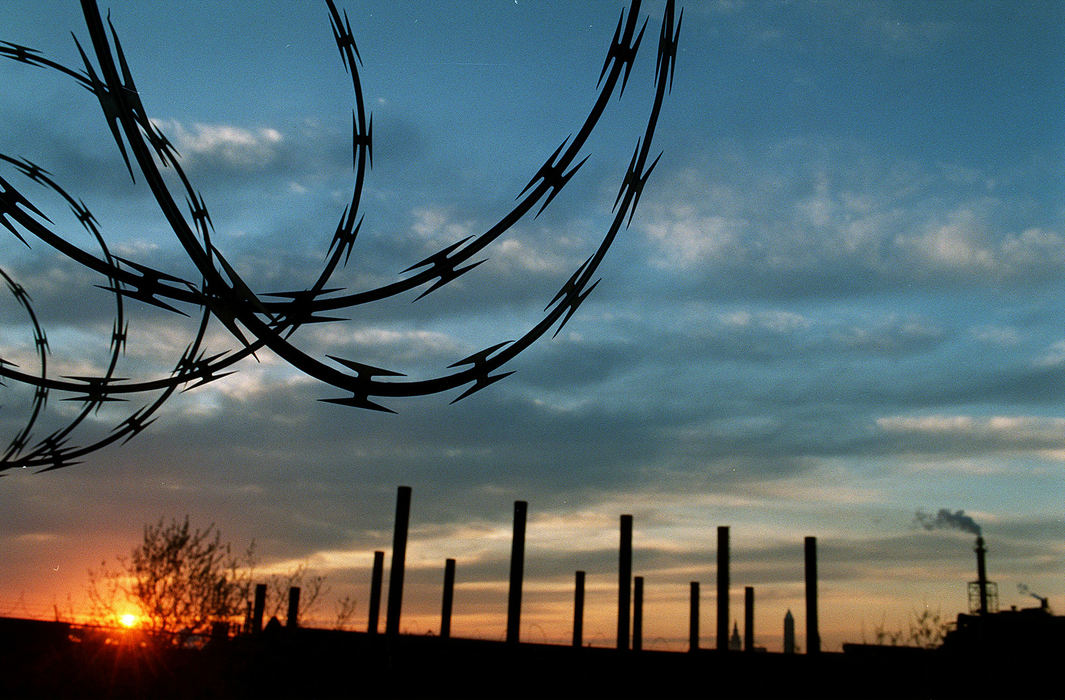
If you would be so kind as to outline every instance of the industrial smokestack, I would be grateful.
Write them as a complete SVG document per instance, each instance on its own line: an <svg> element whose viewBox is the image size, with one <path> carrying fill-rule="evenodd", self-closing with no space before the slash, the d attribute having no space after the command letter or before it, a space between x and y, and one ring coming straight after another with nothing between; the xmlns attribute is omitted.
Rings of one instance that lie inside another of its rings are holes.
<svg viewBox="0 0 1065 700"><path fill-rule="evenodd" d="M374 552L374 560L373 564L367 630L368 634L375 635L378 631L378 627L383 580L383 572L384 552L379 550Z"/></svg>
<svg viewBox="0 0 1065 700"><path fill-rule="evenodd" d="M641 575L634 577L633 599L632 640L632 650L637 651L642 651L643 605L643 589L644 579Z"/></svg>
<svg viewBox="0 0 1065 700"><path fill-rule="evenodd" d="M286 622L286 627L291 628L298 628L298 616L301 587L293 586L289 588L288 597L288 604Z"/></svg>
<svg viewBox="0 0 1065 700"><path fill-rule="evenodd" d="M632 563L632 545L633 515L624 513L620 518L619 575L617 627L617 647L620 651L629 649Z"/></svg>
<svg viewBox="0 0 1065 700"><path fill-rule="evenodd" d="M729 576L729 526L718 526L717 531L717 622L716 626L717 638L717 649L723 652L728 650L729 592L730 583Z"/></svg>
<svg viewBox="0 0 1065 700"><path fill-rule="evenodd" d="M527 513L527 501L514 501L514 507L512 545L508 597L508 606L506 634L506 641L511 644L518 644L520 636L520 621L524 566L525 537Z"/></svg>
<svg viewBox="0 0 1065 700"><path fill-rule="evenodd" d="M440 638L445 639L450 638L451 621L453 604L455 573L455 559L451 558L446 558L445 563L444 584L442 600Z"/></svg>
<svg viewBox="0 0 1065 700"><path fill-rule="evenodd" d="M581 647L583 643L583 620L585 589L585 571L579 569L575 574L575 590L574 607L573 636L572 645L575 647Z"/></svg>
<svg viewBox="0 0 1065 700"><path fill-rule="evenodd" d="M988 614L988 583L986 573L986 567L985 558L986 550L982 536L977 536L975 550L977 561L977 583L979 594L979 612L982 616Z"/></svg>
<svg viewBox="0 0 1065 700"><path fill-rule="evenodd" d="M397 490L397 500L394 530L391 567L389 577L389 584L386 613L386 634L391 637L399 635L405 568L405 556L408 534L411 497L411 486L399 486Z"/></svg>
<svg viewBox="0 0 1065 700"><path fill-rule="evenodd" d="M252 619L252 633L260 633L263 629L263 621L267 588L267 584L256 584L254 592L254 605Z"/></svg>
<svg viewBox="0 0 1065 700"><path fill-rule="evenodd" d="M754 650L754 588L750 586L746 586L744 590L744 617L745 621L744 640L744 651L750 652Z"/></svg>
<svg viewBox="0 0 1065 700"><path fill-rule="evenodd" d="M690 582L690 602L689 625L689 652L699 651L699 617L700 613L699 606L699 599L700 593L699 586L699 582L695 581Z"/></svg>
<svg viewBox="0 0 1065 700"><path fill-rule="evenodd" d="M806 536L804 542L805 566L806 617L807 639L806 637L807 654L816 654L820 652L820 642L818 622L817 575L816 537Z"/></svg>

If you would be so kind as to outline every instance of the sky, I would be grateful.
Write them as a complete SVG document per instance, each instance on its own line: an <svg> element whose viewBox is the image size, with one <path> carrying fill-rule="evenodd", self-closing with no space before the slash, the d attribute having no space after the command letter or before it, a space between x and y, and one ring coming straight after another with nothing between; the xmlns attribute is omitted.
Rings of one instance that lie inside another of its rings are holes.
<svg viewBox="0 0 1065 700"><path fill-rule="evenodd" d="M556 337L548 334L503 368L515 374L453 404L462 391L382 401L395 415L322 402L339 394L266 350L237 364L236 373L170 398L145 432L58 471L8 470L0 481L0 615L49 616L83 611L88 569L131 551L147 523L188 515L195 526L213 525L239 549L254 541L262 573L304 565L325 576L328 590L315 614L328 624L336 597L356 598L355 628L365 626L373 551L390 549L397 485L413 488L402 629L437 632L444 558L457 559L454 635L504 638L513 501L529 502L522 639L568 642L575 570L588 571L585 641L614 645L619 515L634 515L634 573L645 578L645 647L683 649L687 643L688 582L702 582L702 644L714 645L716 527L731 527L731 617L742 625L743 586L756 588L756 643L779 651L783 616L791 609L804 647L803 537L817 537L822 648L873 639L876 629L901 630L925 607L950 619L968 608L966 584L976 576L971 531L923 528L916 514L964 511L982 530L1001 607L1036 605L1020 584L1065 610L1065 277L1065 2L757 2L685 1L675 74L650 151L657 161L634 213L595 275L602 280ZM365 218L348 262L330 285L356 292L401 279L410 265L497 222L559 145L577 132L596 98L600 71L625 2L347 2L366 104L373 117L373 154L360 209ZM325 3L129 3L107 5L147 113L171 142L212 217L212 241L258 294L307 288L317 278L352 189L352 88L336 48ZM315 357L342 356L418 378L435 376L478 350L516 338L538 322L557 291L599 244L654 98L655 54L665 3L645 1L646 32L622 97L613 99L581 153L589 158L540 216L525 216L484 252L485 264L415 302L422 289L339 313L345 320L302 327L292 341ZM0 59L0 153L36 162L91 211L114 254L190 279L197 277L141 177L131 180L95 97L58 72ZM0 229L0 268L27 291L48 341L50 377L104 373L116 309L106 281L43 243ZM0 7L0 38L81 70L76 38L89 50L88 32L76 3L19 0ZM129 300L127 347L115 374L139 379L169 375L200 321ZM53 221L54 230L88 251L94 245L63 201L4 161L0 175ZM0 358L39 373L28 312L6 289L0 303ZM10 380L0 390L0 437L6 445L27 423L33 391ZM72 442L87 445L152 398L107 404L78 427ZM54 391L33 432L39 439L71 419L80 406ZM208 354L238 350L240 342L215 320L204 341Z"/></svg>

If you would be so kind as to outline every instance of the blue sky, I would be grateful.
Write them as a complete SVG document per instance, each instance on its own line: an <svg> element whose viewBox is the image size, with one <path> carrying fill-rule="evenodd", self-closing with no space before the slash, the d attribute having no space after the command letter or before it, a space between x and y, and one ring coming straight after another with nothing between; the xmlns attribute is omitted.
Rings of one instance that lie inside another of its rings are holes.
<svg viewBox="0 0 1065 700"><path fill-rule="evenodd" d="M435 629L443 558L458 558L455 634L502 637L510 510L514 499L530 501L527 612L529 638L566 639L573 569L589 570L589 634L611 642L617 515L635 514L636 572L646 577L654 638L685 640L687 581L703 580L711 616L715 526L732 526L735 586L757 587L759 642L776 649L783 612L802 610L801 537L817 535L822 553L823 632L828 648L871 634L877 624L905 629L910 611L927 604L949 616L966 608L965 584L973 575L972 536L915 526L916 510L963 509L982 525L1003 604L1027 605L1020 582L1063 607L1065 333L1060 324L1065 256L1065 3L685 2L677 70L652 149L663 152L631 221L599 270L603 281L556 338L542 340L512 362L513 376L451 406L451 394L387 402L397 416L351 410L317 401L337 394L266 354L241 364L237 374L173 398L147 432L68 469L41 475L10 471L0 483L1 612L43 614L84 587L84 569L133 546L143 523L189 514L240 544L254 539L267 564L283 568L302 560L326 574L334 592L365 600L373 549L388 549L396 485L414 487L407 618L412 630ZM439 248L490 227L586 113L623 3L344 3L364 63L360 72L374 127L373 163L363 201L365 223L340 284L354 291L382 284ZM324 3L120 4L110 10L147 111L174 144L213 217L215 242L258 293L300 288L314 280L351 189L351 88L334 46ZM613 102L586 148L589 160L541 216L523 220L487 251L487 264L414 304L414 294L351 311L350 321L301 329L299 347L424 376L528 328L609 226L612 205L649 108L663 2L648 2L648 33L622 99ZM61 75L0 60L0 153L32 159L91 208L118 254L182 275L193 274L141 181L132 184L93 97ZM106 361L114 304L95 278L39 243L28 249L8 234L0 266L28 290L50 340L55 375L100 372ZM71 3L5 3L0 37L79 67L72 33L87 46L83 19ZM122 377L168 373L196 322L134 305ZM0 308L0 355L33 367L32 336L22 309L8 297ZM0 171L74 240L89 243L62 203L1 162ZM0 417L5 436L24 426L28 392L8 382ZM111 405L78 430L105 432L131 408ZM210 330L209 350L232 350L237 344L220 324ZM72 405L53 399L47 420L62 421Z"/></svg>

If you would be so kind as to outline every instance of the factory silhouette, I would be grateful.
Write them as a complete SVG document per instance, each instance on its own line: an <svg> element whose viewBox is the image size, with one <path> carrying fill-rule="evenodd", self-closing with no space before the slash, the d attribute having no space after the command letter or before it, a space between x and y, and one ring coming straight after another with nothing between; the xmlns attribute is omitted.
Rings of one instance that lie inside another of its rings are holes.
<svg viewBox="0 0 1065 700"><path fill-rule="evenodd" d="M571 644L530 643L520 640L527 502L514 502L505 641L456 638L451 635L456 559L445 560L439 636L401 634L403 593L411 488L398 487L389 579L385 592L384 551L374 552L367 627L363 632L303 628L299 622L300 588L289 588L286 620L265 619L267 585L257 584L241 629L218 623L203 644L151 646L134 633L117 633L66 623L0 618L0 697L213 698L318 697L518 697L541 698L596 697L868 697L897 698L1062 697L1053 663L1065 652L1065 617L1053 615L1045 597L1037 607L999 611L997 585L987 577L985 538L976 537L976 579L968 583L969 607L936 648L874 644L844 644L841 652L822 651L818 626L817 540L804 537L805 610L799 611L805 631L803 650L796 643L796 615L787 609L782 624L782 652L770 652L754 643L755 588L744 586L743 631L730 615L729 526L717 527L716 645L700 647L700 582L690 582L689 643L686 651L647 650L643 645L643 577L632 572L633 516L621 514L618 556L617 633L614 648L587 646L583 631L586 571L575 571Z"/></svg>

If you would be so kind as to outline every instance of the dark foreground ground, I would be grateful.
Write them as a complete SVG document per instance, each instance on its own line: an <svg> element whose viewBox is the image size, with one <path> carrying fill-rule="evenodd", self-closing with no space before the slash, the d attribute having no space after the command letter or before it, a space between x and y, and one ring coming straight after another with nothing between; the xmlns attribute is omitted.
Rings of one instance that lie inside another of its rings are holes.
<svg viewBox="0 0 1065 700"><path fill-rule="evenodd" d="M527 644L512 646L497 642L402 636L394 639L357 633L316 630L280 630L208 644L204 649L155 649L141 644L133 634L118 644L58 623L0 620L0 698L641 698L1065 698L1061 654L961 655L901 648L849 647L846 653L823 653L818 656L731 652L619 652L609 649Z"/></svg>

